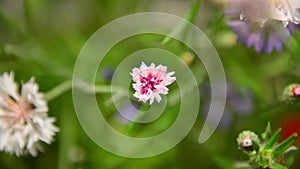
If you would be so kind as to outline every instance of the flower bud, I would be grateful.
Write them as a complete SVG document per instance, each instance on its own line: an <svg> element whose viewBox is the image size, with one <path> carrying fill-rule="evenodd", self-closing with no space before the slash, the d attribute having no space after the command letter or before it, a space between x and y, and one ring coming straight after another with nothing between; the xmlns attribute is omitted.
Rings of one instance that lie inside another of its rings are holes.
<svg viewBox="0 0 300 169"><path fill-rule="evenodd" d="M238 145L246 151L252 151L254 150L253 145L254 140L255 142L259 142L259 138L258 138L257 134L253 133L255 132L249 131L244 131L240 133L237 139Z"/></svg>
<svg viewBox="0 0 300 169"><path fill-rule="evenodd" d="M293 103L299 100L300 98L300 84L292 84L288 85L284 90L284 93L283 93L285 100L286 100Z"/></svg>

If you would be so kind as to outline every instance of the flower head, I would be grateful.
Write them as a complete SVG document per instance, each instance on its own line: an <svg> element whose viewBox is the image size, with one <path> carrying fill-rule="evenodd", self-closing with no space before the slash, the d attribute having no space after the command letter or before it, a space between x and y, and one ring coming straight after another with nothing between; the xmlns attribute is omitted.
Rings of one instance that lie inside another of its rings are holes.
<svg viewBox="0 0 300 169"><path fill-rule="evenodd" d="M282 21L283 25L288 25L288 23L292 23L299 24L300 22L300 4L299 0L269 0L268 3L269 3L268 6L270 18L277 20Z"/></svg>
<svg viewBox="0 0 300 169"><path fill-rule="evenodd" d="M238 34L238 40L250 47L254 46L257 53L264 51L267 53L271 53L275 48L277 51L281 51L283 47L283 43L291 36L298 27L300 15L300 3L296 1L276 0L229 0L229 8L224 12L235 20L228 23L228 25L232 27L232 31ZM294 5L293 7L290 5ZM294 7L298 6L298 8Z"/></svg>
<svg viewBox="0 0 300 169"><path fill-rule="evenodd" d="M282 22L282 23L285 27L290 23L299 24L300 22L300 12L299 10L300 6L300 2L297 0L228 0L228 3L229 7L226 11L227 14L232 17L237 17L241 20L243 20L249 22L258 22L262 25L269 20L276 20Z"/></svg>
<svg viewBox="0 0 300 169"><path fill-rule="evenodd" d="M297 101L299 101L300 97L300 84L291 84L287 86L284 90L283 95L285 100L289 102L293 103Z"/></svg>
<svg viewBox="0 0 300 169"><path fill-rule="evenodd" d="M139 112L140 105L134 102L130 104L125 104L121 107L119 111L117 111L115 115L115 119L119 122L125 124L127 124L131 122L135 119L136 119L137 116Z"/></svg>
<svg viewBox="0 0 300 169"><path fill-rule="evenodd" d="M168 89L166 86L171 84L172 83L176 80L176 77L170 77L175 74L175 71L167 73L167 67L165 66L159 65L155 67L155 64L151 63L152 64L148 67L143 61L140 67L141 68L133 68L131 73L130 73L132 77L134 82L133 87L136 91L134 94L134 96L144 103L150 100L150 104L152 104L154 100L154 98L157 102L161 102L161 98L160 94L164 94L164 95L168 93Z"/></svg>
<svg viewBox="0 0 300 169"><path fill-rule="evenodd" d="M248 131L244 131L240 133L237 139L238 145L242 148L247 151L253 151L253 142L258 142L256 143L260 142L260 141L257 134L251 131L247 130Z"/></svg>
<svg viewBox="0 0 300 169"><path fill-rule="evenodd" d="M229 80L227 83L227 87L224 91L220 89L218 90L222 91L222 94L226 95L226 104L224 110L223 115L218 126L219 129L224 130L228 130L231 126L235 120L236 117L240 117L239 122L244 119L242 117L249 116L253 111L255 101L255 97L253 92L251 89L247 88L239 88L231 82ZM201 85L201 90L203 94L203 104L202 109L204 113L201 114L205 117L206 117L209 111L211 98L210 87L208 83L203 83L202 87ZM209 120L209 122L213 122L213 117L212 120ZM225 89L221 86L218 86L223 89Z"/></svg>
<svg viewBox="0 0 300 169"><path fill-rule="evenodd" d="M58 132L58 128L53 124L55 119L47 116L48 107L46 102L43 98L43 94L38 92L38 86L32 77L28 82L23 84L20 93L18 87L14 79L14 72L8 73L4 73L0 78L0 146L0 150L19 156L29 153L33 156L36 156L39 150L41 150L41 146L39 144L39 140L49 144L51 143L56 132Z"/></svg>

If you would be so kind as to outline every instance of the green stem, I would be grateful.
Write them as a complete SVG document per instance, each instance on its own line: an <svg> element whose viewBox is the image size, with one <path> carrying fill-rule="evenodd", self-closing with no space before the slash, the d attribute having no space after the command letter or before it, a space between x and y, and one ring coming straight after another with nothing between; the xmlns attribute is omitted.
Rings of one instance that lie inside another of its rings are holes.
<svg viewBox="0 0 300 169"><path fill-rule="evenodd" d="M52 89L46 93L45 92L44 98L49 101L52 100L61 95L67 91L71 89L72 89L72 83L71 79L60 84ZM92 92L99 93L108 93L112 92L111 87L110 85L95 85L93 89L94 90L89 90L91 89L89 85L85 83L82 85L83 83L81 82L79 83L75 83L75 87L80 89L88 93L94 93ZM115 91L117 92L122 89L119 89Z"/></svg>
<svg viewBox="0 0 300 169"><path fill-rule="evenodd" d="M59 121L60 131L61 131L58 136L59 141L58 144L58 169L73 169L72 165L75 164L68 158L69 156L68 155L69 151L72 146L76 145L77 139L79 138L78 135L79 128L77 122L76 124L77 119L75 114L70 112L70 107L72 107L73 106L71 102L66 99L69 96L64 96L61 98L59 98L58 105L62 105L57 109L59 112Z"/></svg>
<svg viewBox="0 0 300 169"><path fill-rule="evenodd" d="M95 85L94 88L94 92L97 93L109 93L113 90L111 90L111 86L109 85Z"/></svg>
<svg viewBox="0 0 300 169"><path fill-rule="evenodd" d="M137 124L137 122L134 122L142 118L144 114L144 112L140 111L139 112L135 118L135 120L131 122L126 131L127 134L130 135L132 131L135 127Z"/></svg>
<svg viewBox="0 0 300 169"><path fill-rule="evenodd" d="M33 25L32 27L32 22L30 12L30 2L27 0L26 0L22 3L24 3L24 18L26 22L25 25L26 23L26 30L27 28L26 32L27 34L31 34L32 32L30 31L34 30Z"/></svg>
<svg viewBox="0 0 300 169"><path fill-rule="evenodd" d="M51 90L46 93L45 92L44 98L49 101L50 100L52 100L65 92L72 88L72 81L66 81L62 83L55 87Z"/></svg>
<svg viewBox="0 0 300 169"><path fill-rule="evenodd" d="M195 0L197 1L193 4L192 8L188 14L186 18L187 21L191 23L194 23L194 21L200 8L202 1L203 0ZM182 24L177 26L170 34L165 37L161 44L164 45L170 41L172 37L180 33L181 32L185 31L188 25L186 22Z"/></svg>
<svg viewBox="0 0 300 169"><path fill-rule="evenodd" d="M202 0L196 0L196 1L193 6L187 17L187 20L192 23L193 23L200 8L200 6L202 2Z"/></svg>

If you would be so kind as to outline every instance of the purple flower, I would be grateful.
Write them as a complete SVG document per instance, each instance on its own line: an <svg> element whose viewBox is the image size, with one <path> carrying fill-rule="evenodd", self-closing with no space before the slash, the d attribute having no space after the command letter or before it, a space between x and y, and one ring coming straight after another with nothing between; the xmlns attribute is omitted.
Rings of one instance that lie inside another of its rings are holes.
<svg viewBox="0 0 300 169"><path fill-rule="evenodd" d="M139 111L140 105L138 104L133 102L131 105L127 104L124 104L121 108L119 113L119 111L117 112L115 117L117 121L122 122L120 123L126 124L130 123L133 119L135 119L139 112L138 109Z"/></svg>
<svg viewBox="0 0 300 169"><path fill-rule="evenodd" d="M226 105L224 109L223 115L220 122L219 127L221 129L228 129L231 125L234 120L235 114L239 116L246 116L252 113L253 112L254 102L255 99L254 94L250 89L246 88L238 88L232 84L231 83L227 83L227 91L223 93L227 92L226 101ZM203 108L204 114L202 114L206 116L208 112L209 106L210 97L210 93L206 91L210 91L208 84L204 84L202 90L204 94L203 98L204 98Z"/></svg>
<svg viewBox="0 0 300 169"><path fill-rule="evenodd" d="M257 53L259 53L263 51L267 53L271 53L275 48L278 51L282 51L283 47L283 44L289 37L298 27L299 26L293 23L289 23L285 28L280 22L276 21L269 21L262 26L262 27L257 23L251 23L243 21L237 20L238 21L234 21L228 22L228 25L232 27L232 31L238 34L238 41L242 42L243 43L248 47L254 47Z"/></svg>
<svg viewBox="0 0 300 169"><path fill-rule="evenodd" d="M155 64L152 63L149 67L144 63L142 61L140 68L133 68L131 73L130 73L132 77L134 82L133 87L136 91L134 94L134 96L144 103L150 100L150 104L152 104L155 98L159 103L161 101L161 97L160 94L164 94L164 95L168 93L168 89L166 86L171 84L177 79L174 77L170 77L176 73L174 72L167 72L167 67L165 66L159 65L155 68Z"/></svg>
<svg viewBox="0 0 300 169"><path fill-rule="evenodd" d="M281 21L285 28L289 23L300 24L300 14L299 7L300 9L300 4L299 0L243 0L228 0L228 9L224 12L228 15L233 18L238 18L241 20L253 23L259 22L261 26L269 20Z"/></svg>
<svg viewBox="0 0 300 169"><path fill-rule="evenodd" d="M225 12L225 14L231 17L234 21L228 22L228 25L231 26L233 32L237 33L238 37L238 41L242 42L248 47L254 47L257 53L263 52L270 53L275 49L278 51L282 51L283 47L283 44L295 31L298 28L300 19L300 11L298 10L300 7L300 2L288 1L282 1L278 0L274 1L268 0L229 0L228 3L229 8Z"/></svg>
<svg viewBox="0 0 300 169"><path fill-rule="evenodd" d="M114 71L115 70L111 67L105 67L104 69L103 67L102 74L102 78L107 81L111 81L113 77Z"/></svg>
<svg viewBox="0 0 300 169"><path fill-rule="evenodd" d="M244 115L249 115L253 110L255 97L253 91L248 88L238 88L234 86L229 84L227 90L227 106L233 111L243 116Z"/></svg>

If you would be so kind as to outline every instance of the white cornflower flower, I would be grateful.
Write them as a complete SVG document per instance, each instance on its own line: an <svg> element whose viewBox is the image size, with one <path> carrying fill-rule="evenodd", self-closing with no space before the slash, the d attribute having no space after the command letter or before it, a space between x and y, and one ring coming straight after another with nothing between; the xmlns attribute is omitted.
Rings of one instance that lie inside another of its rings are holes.
<svg viewBox="0 0 300 169"><path fill-rule="evenodd" d="M270 18L277 20L282 21L283 25L286 27L289 23L290 22L295 24L299 24L300 22L300 1L298 0L269 0L269 6L268 4L269 10Z"/></svg>
<svg viewBox="0 0 300 169"><path fill-rule="evenodd" d="M170 77L175 74L175 71L167 73L167 68L166 66L158 65L156 68L154 63L153 65L153 63L148 67L143 61L140 67L141 68L134 68L132 69L132 73L130 73L132 77L134 82L133 87L136 91L134 95L134 96L144 103L150 100L150 104L152 104L155 98L159 103L161 101L161 97L160 94L164 94L164 95L168 93L168 89L166 86L171 84L172 83L176 80L176 77Z"/></svg>
<svg viewBox="0 0 300 169"><path fill-rule="evenodd" d="M60 130L54 125L55 119L48 117L47 113L48 109L47 104L45 100L43 100L43 94L38 91L39 87L34 81L33 77L26 83L22 84L22 87L19 93L18 86L14 80L14 72L4 73L0 78L0 146L0 150L18 156L24 155L29 153L33 156L36 156L41 149L41 146L39 145L39 141L42 141L48 144L52 142L54 134Z"/></svg>

